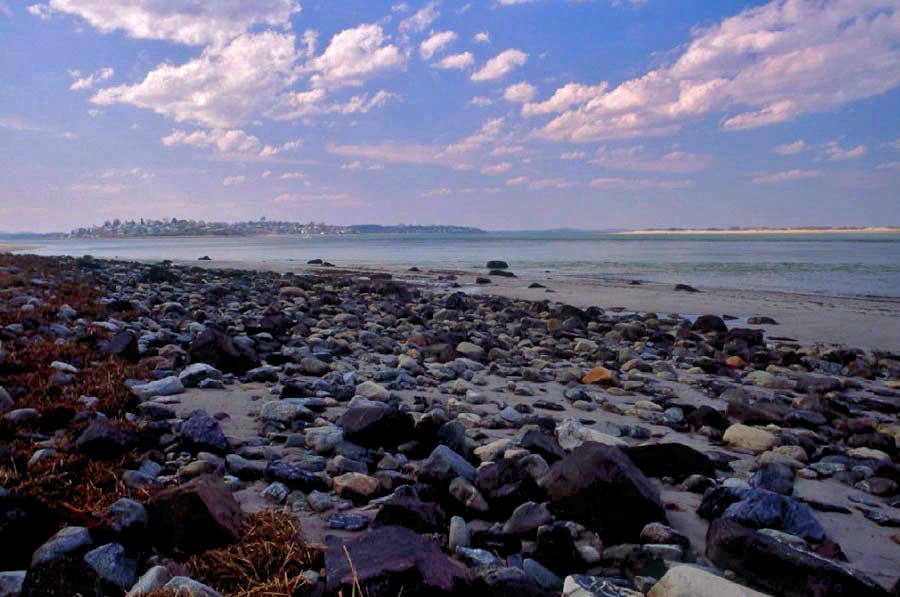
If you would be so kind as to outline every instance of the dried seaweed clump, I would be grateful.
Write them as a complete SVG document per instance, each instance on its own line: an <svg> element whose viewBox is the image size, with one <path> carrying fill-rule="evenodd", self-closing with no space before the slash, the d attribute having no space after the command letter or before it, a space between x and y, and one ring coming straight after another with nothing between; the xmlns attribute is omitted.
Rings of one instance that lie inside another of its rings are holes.
<svg viewBox="0 0 900 597"><path fill-rule="evenodd" d="M300 524L293 515L287 512L268 510L248 516L244 523L243 535L240 541L223 549L212 550L191 558L187 563L193 577L229 596L238 597L293 597L307 594L313 588L301 574L310 569L318 570L321 566L322 552L307 545L300 536Z"/></svg>

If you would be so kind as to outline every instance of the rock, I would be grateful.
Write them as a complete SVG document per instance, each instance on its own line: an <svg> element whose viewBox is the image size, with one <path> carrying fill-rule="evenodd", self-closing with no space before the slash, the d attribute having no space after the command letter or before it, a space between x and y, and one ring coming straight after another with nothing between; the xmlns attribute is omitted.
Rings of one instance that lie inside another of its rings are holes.
<svg viewBox="0 0 900 597"><path fill-rule="evenodd" d="M503 526L503 532L508 534L517 535L529 535L533 533L541 526L552 522L553 516L544 504L538 504L534 502L525 502L516 508L510 517Z"/></svg>
<svg viewBox="0 0 900 597"><path fill-rule="evenodd" d="M137 535L147 529L148 517L146 510L143 505L129 498L120 498L109 507L104 517L104 521L109 528L118 535L131 536Z"/></svg>
<svg viewBox="0 0 900 597"><path fill-rule="evenodd" d="M186 390L179 377L171 376L165 378L140 385L131 386L130 391L141 400L145 401L158 396L168 396L180 394Z"/></svg>
<svg viewBox="0 0 900 597"><path fill-rule="evenodd" d="M586 444L577 448L565 459L555 463L541 482L550 500L550 510L559 518L579 522L598 533L605 542L618 543L636 539L644 526L651 522L666 522L666 515L657 490L623 452L617 448L593 444Z"/></svg>
<svg viewBox="0 0 900 597"><path fill-rule="evenodd" d="M3 413L13 409L15 404L12 398L5 388L0 384L0 413Z"/></svg>
<svg viewBox="0 0 900 597"><path fill-rule="evenodd" d="M160 491L152 496L146 505L150 522L150 530L154 545L167 552L197 553L232 543L240 536L242 516L240 507L222 481L211 477L200 477L186 484Z"/></svg>
<svg viewBox="0 0 900 597"><path fill-rule="evenodd" d="M37 421L42 417L39 410L32 408L19 408L6 413L3 418L9 421L14 425L18 426L23 425L27 425Z"/></svg>
<svg viewBox="0 0 900 597"><path fill-rule="evenodd" d="M452 516L448 534L448 546L451 552L455 552L459 547L468 547L470 543L470 538L465 520L459 516Z"/></svg>
<svg viewBox="0 0 900 597"><path fill-rule="evenodd" d="M723 436L723 440L734 447L744 449L756 453L766 452L778 444L778 438L770 432L760 429L741 424L734 424L727 429Z"/></svg>
<svg viewBox="0 0 900 597"><path fill-rule="evenodd" d="M338 476L333 479L333 486L335 493L342 498L363 499L368 498L375 494L378 490L380 485L378 479L364 474L350 472L342 475Z"/></svg>
<svg viewBox="0 0 900 597"><path fill-rule="evenodd" d="M390 398L390 394L388 390L374 381L365 381L356 386L356 394L370 400L383 402Z"/></svg>
<svg viewBox="0 0 900 597"><path fill-rule="evenodd" d="M648 597L767 597L764 594L740 585L695 566L685 565L673 566L648 593Z"/></svg>
<svg viewBox="0 0 900 597"><path fill-rule="evenodd" d="M690 546L689 539L674 529L666 525L659 523L650 523L642 529L640 537L643 544L658 544L677 545L687 550Z"/></svg>
<svg viewBox="0 0 900 597"><path fill-rule="evenodd" d="M591 384L611 386L619 386L619 381L616 374L602 366L598 366L587 372L583 377L581 381L585 384Z"/></svg>
<svg viewBox="0 0 900 597"><path fill-rule="evenodd" d="M349 441L369 447L395 446L410 440L413 435L414 425L412 416L393 407L381 406L359 406L348 409L338 421L338 425L343 429L343 436Z"/></svg>
<svg viewBox="0 0 900 597"><path fill-rule="evenodd" d="M246 346L236 344L232 338L216 326L207 326L192 342L189 349L191 363L207 363L225 372L242 374L258 365L259 361L258 357L254 350Z"/></svg>
<svg viewBox="0 0 900 597"><path fill-rule="evenodd" d="M84 560L104 583L126 590L133 586L137 577L137 561L127 557L124 547L117 543L111 543L99 547L90 551L84 556Z"/></svg>
<svg viewBox="0 0 900 597"><path fill-rule="evenodd" d="M26 571L12 571L0 572L0 597L19 597L26 577Z"/></svg>
<svg viewBox="0 0 900 597"><path fill-rule="evenodd" d="M423 533L427 532L444 531L446 516L442 508L437 504L421 500L416 490L411 486L402 486L382 502L382 506L375 518L375 526L399 526Z"/></svg>
<svg viewBox="0 0 900 597"><path fill-rule="evenodd" d="M377 587L380 595L412 594L433 595L454 593L465 581L465 570L443 554L437 544L421 537L411 530L394 526L388 526L373 530L351 542L329 537L325 560L326 585L328 593L335 594L342 590L347 596L351 593L356 582L366 587Z"/></svg>
<svg viewBox="0 0 900 597"><path fill-rule="evenodd" d="M460 477L456 477L450 483L448 489L448 493L468 510L473 512L482 513L488 513L489 507L484 498L475 486L470 482Z"/></svg>
<svg viewBox="0 0 900 597"><path fill-rule="evenodd" d="M260 411L260 417L265 421L271 421L285 426L290 427L294 421L299 421L304 420L311 421L315 416L313 412L304 406L289 399L275 400L266 402L262 407Z"/></svg>
<svg viewBox="0 0 900 597"><path fill-rule="evenodd" d="M556 427L556 439L564 450L570 451L587 442L602 444L606 446L623 447L627 445L624 440L591 428L584 425L574 419L566 419Z"/></svg>
<svg viewBox="0 0 900 597"><path fill-rule="evenodd" d="M323 361L314 357L303 357L299 364L301 371L306 375L317 377L320 377L325 375L331 371L331 367Z"/></svg>
<svg viewBox="0 0 900 597"><path fill-rule="evenodd" d="M198 387L203 381L211 379L214 380L221 380L223 376L221 371L205 363L193 363L186 368L179 374L178 378L185 388L189 388Z"/></svg>
<svg viewBox="0 0 900 597"><path fill-rule="evenodd" d="M169 580L163 587L165 594L177 597L222 597L221 593L202 583L190 578L182 576L176 576Z"/></svg>
<svg viewBox="0 0 900 597"><path fill-rule="evenodd" d="M644 475L651 477L671 477L680 482L687 477L693 474L698 474L710 477L715 476L715 466L711 459L701 452L683 444L674 443L648 444L624 449L626 454Z"/></svg>
<svg viewBox="0 0 900 597"><path fill-rule="evenodd" d="M793 492L793 487L795 475L793 469L783 464L773 463L768 463L761 466L750 479L750 485L755 488L768 490L785 495L791 495Z"/></svg>
<svg viewBox="0 0 900 597"><path fill-rule="evenodd" d="M343 514L335 513L328 520L328 526L332 529L352 531L359 531L368 527L371 521L368 517L358 514Z"/></svg>
<svg viewBox="0 0 900 597"><path fill-rule="evenodd" d="M231 447L220 426L218 421L203 411L195 411L188 419L183 422L180 431L180 437L185 448L193 452L204 451L219 454L224 454L231 451Z"/></svg>
<svg viewBox="0 0 900 597"><path fill-rule="evenodd" d="M328 489L328 482L323 476L307 470L300 465L287 462L280 460L273 460L268 463L265 473L265 478L270 481L278 481L283 483L290 488L305 491Z"/></svg>
<svg viewBox="0 0 900 597"><path fill-rule="evenodd" d="M463 457L446 446L440 445L435 448L427 459L421 463L419 470L419 479L428 482L448 482L457 476L471 482L475 480L476 472L474 466Z"/></svg>
<svg viewBox="0 0 900 597"><path fill-rule="evenodd" d="M692 330L702 334L713 333L727 333L728 329L724 321L721 317L713 315L702 315L695 320L691 327Z"/></svg>
<svg viewBox="0 0 900 597"><path fill-rule="evenodd" d="M127 593L125 597L143 597L157 589L161 589L173 577L166 567L161 565L156 565L143 574Z"/></svg>
<svg viewBox="0 0 900 597"><path fill-rule="evenodd" d="M538 562L530 558L526 558L523 563L523 567L525 571L542 589L549 590L561 590L564 581L551 571L543 566Z"/></svg>
<svg viewBox="0 0 900 597"><path fill-rule="evenodd" d="M262 366L251 369L245 373L247 381L264 383L269 382L277 382L279 370L277 367L270 365L262 365Z"/></svg>
<svg viewBox="0 0 900 597"><path fill-rule="evenodd" d="M781 595L813 596L822 597L852 595L856 597L887 597L888 593L874 581L852 570L849 566L832 561L807 551L798 549L756 531L744 527L734 520L723 518L711 522L706 537L706 556L719 567L733 570L755 587Z"/></svg>
<svg viewBox="0 0 900 597"><path fill-rule="evenodd" d="M751 371L745 378L747 381L756 386L771 389L784 389L789 390L794 388L796 384L793 380L778 376L766 371Z"/></svg>
<svg viewBox="0 0 900 597"><path fill-rule="evenodd" d="M489 260L486 265L486 269L493 270L504 270L510 268L507 262L499 260Z"/></svg>
<svg viewBox="0 0 900 597"><path fill-rule="evenodd" d="M484 356L484 349L477 345L470 342L460 342L456 347L456 351L460 354L468 358L475 360L481 360Z"/></svg>
<svg viewBox="0 0 900 597"><path fill-rule="evenodd" d="M137 443L136 433L127 427L106 419L97 419L84 430L75 442L76 451L95 459L115 459L135 447Z"/></svg>
<svg viewBox="0 0 900 597"><path fill-rule="evenodd" d="M730 487L720 487L705 495L703 501L698 509L698 514L709 521L721 517L732 519L747 527L758 529L767 528L779 530L818 543L826 539L825 531L808 506L791 498L765 490Z"/></svg>
<svg viewBox="0 0 900 597"><path fill-rule="evenodd" d="M562 597L644 597L642 592L633 590L619 586L603 578L583 575L572 575L566 577L563 584Z"/></svg>
<svg viewBox="0 0 900 597"><path fill-rule="evenodd" d="M279 504L284 503L287 499L291 490L283 483L277 481L270 484L262 491L261 495L272 502Z"/></svg>
<svg viewBox="0 0 900 597"><path fill-rule="evenodd" d="M242 457L236 454L228 454L225 459L228 470L230 473L241 479L248 480L254 480L262 478L265 473L267 463L262 460L250 460Z"/></svg>
<svg viewBox="0 0 900 597"><path fill-rule="evenodd" d="M31 563L32 567L53 560L58 559L78 551L83 550L92 545L92 540L88 529L83 527L64 527L49 539L33 553Z"/></svg>
<svg viewBox="0 0 900 597"><path fill-rule="evenodd" d="M117 333L102 345L103 350L108 354L116 356L131 362L136 362L141 358L138 337L133 331L126 330Z"/></svg>

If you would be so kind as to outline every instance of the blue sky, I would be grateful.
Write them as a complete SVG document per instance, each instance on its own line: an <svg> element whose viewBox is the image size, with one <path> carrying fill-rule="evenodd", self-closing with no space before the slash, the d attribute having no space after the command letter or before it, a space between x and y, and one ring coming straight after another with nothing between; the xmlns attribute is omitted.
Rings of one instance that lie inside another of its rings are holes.
<svg viewBox="0 0 900 597"><path fill-rule="evenodd" d="M767 2L720 0L448 0L436 1L308 0L0 0L0 223L0 231L57 231L117 218L178 217L210 220L279 219L356 223L459 224L494 229L822 225L900 225L900 0L794 0Z"/></svg>

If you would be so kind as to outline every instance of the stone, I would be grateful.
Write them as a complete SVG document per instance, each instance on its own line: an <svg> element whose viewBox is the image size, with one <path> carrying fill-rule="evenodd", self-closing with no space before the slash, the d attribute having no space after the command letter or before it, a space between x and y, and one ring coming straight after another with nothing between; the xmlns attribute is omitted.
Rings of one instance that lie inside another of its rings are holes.
<svg viewBox="0 0 900 597"><path fill-rule="evenodd" d="M141 400L145 401L158 396L168 396L180 394L185 392L185 387L179 378L175 376L170 376L165 378L144 384L131 386L130 391Z"/></svg>
<svg viewBox="0 0 900 597"><path fill-rule="evenodd" d="M610 386L619 386L619 380L615 373L604 367L598 366L588 371L582 378L582 383L586 384L590 384Z"/></svg>
<svg viewBox="0 0 900 597"><path fill-rule="evenodd" d="M570 575L565 578L562 591L561 597L643 597L643 593L623 587L617 585L603 578L583 575Z"/></svg>
<svg viewBox="0 0 900 597"><path fill-rule="evenodd" d="M343 430L343 436L348 440L363 446L370 447L396 446L412 439L414 428L412 416L392 407L372 405L368 406L351 407L338 419L338 424Z"/></svg>
<svg viewBox="0 0 900 597"><path fill-rule="evenodd" d="M130 589L125 597L144 597L155 590L160 589L173 577L166 567L161 565L156 565L147 570Z"/></svg>
<svg viewBox="0 0 900 597"><path fill-rule="evenodd" d="M722 318L715 315L702 315L695 320L691 327L692 330L702 334L713 333L727 333L728 329L726 324Z"/></svg>
<svg viewBox="0 0 900 597"><path fill-rule="evenodd" d="M449 482L456 477L461 477L470 482L475 480L476 472L474 466L468 462L465 458L444 445L440 445L435 448L427 459L420 464L418 473L421 480L428 482Z"/></svg>
<svg viewBox="0 0 900 597"><path fill-rule="evenodd" d="M194 452L204 451L219 454L224 454L231 451L231 446L220 426L218 421L203 411L195 411L182 424L179 434L185 449Z"/></svg>
<svg viewBox="0 0 900 597"><path fill-rule="evenodd" d="M95 420L84 430L75 442L75 448L79 452L95 459L114 459L131 450L137 443L137 438L135 432L123 425L104 418Z"/></svg>
<svg viewBox="0 0 900 597"><path fill-rule="evenodd" d="M137 561L126 556L124 547L117 543L110 543L92 550L85 554L84 560L104 583L126 590L133 586L137 577Z"/></svg>
<svg viewBox="0 0 900 597"><path fill-rule="evenodd" d="M485 268L491 270L504 270L510 268L507 262L500 260L491 260L487 262Z"/></svg>
<svg viewBox="0 0 900 597"><path fill-rule="evenodd" d="M466 522L461 516L452 516L448 533L448 546L451 552L455 552L459 548L464 548L470 546L470 538Z"/></svg>
<svg viewBox="0 0 900 597"><path fill-rule="evenodd" d="M0 413L3 413L13 409L15 404L12 398L6 389L0 384Z"/></svg>
<svg viewBox="0 0 900 597"><path fill-rule="evenodd" d="M747 528L733 520L722 518L711 522L706 535L706 555L713 563L722 568L733 570L754 587L780 595L813 595L821 597L851 595L855 597L887 597L887 591L872 580L853 570L849 566L827 559L805 550L798 549L759 532Z"/></svg>
<svg viewBox="0 0 900 597"><path fill-rule="evenodd" d="M294 421L299 421L304 420L308 421L312 420L315 416L313 412L301 404L292 401L292 399L276 400L265 402L260 410L260 417L265 421L271 421L286 426L291 426Z"/></svg>
<svg viewBox="0 0 900 597"><path fill-rule="evenodd" d="M202 583L193 579L182 576L175 576L166 583L163 588L167 595L174 595L174 597L222 597L221 593Z"/></svg>
<svg viewBox="0 0 900 597"><path fill-rule="evenodd" d="M645 525L651 522L667 522L666 514L656 488L623 452L617 448L593 444L586 444L577 448L565 459L554 464L541 482L550 500L549 510L559 518L582 523L589 529L598 533L604 542L619 543L636 539Z"/></svg>
<svg viewBox="0 0 900 597"><path fill-rule="evenodd" d="M792 468L783 464L775 463L765 463L754 473L749 482L752 487L771 491L785 495L791 495L793 492L793 487L795 475Z"/></svg>
<svg viewBox="0 0 900 597"><path fill-rule="evenodd" d="M146 506L150 522L149 528L153 544L165 552L198 553L226 545L238 539L241 531L242 515L240 507L222 481L211 477L200 477L185 484L160 491L152 496Z"/></svg>
<svg viewBox="0 0 900 597"><path fill-rule="evenodd" d="M710 477L715 476L715 465L709 457L695 449L681 443L669 442L671 443L649 444L627 448L623 450L644 475L651 477L671 477L680 482L687 477L693 474L698 474Z"/></svg>
<svg viewBox="0 0 900 597"><path fill-rule="evenodd" d="M796 383L792 380L782 377L776 375L766 371L752 371L746 375L745 379L752 384L756 386L771 389L794 389Z"/></svg>
<svg viewBox="0 0 900 597"><path fill-rule="evenodd" d="M567 451L571 451L587 442L595 443L615 447L622 447L627 446L626 442L619 438L584 425L578 421L573 419L565 419L555 429L556 436L560 446Z"/></svg>
<svg viewBox="0 0 900 597"><path fill-rule="evenodd" d="M652 587L647 597L766 597L766 595L728 580L696 566L685 565L671 567L666 574Z"/></svg>
<svg viewBox="0 0 900 597"><path fill-rule="evenodd" d="M303 357L300 361L299 365L302 372L306 375L317 377L322 377L331 371L331 368L329 364L315 357Z"/></svg>
<svg viewBox="0 0 900 597"><path fill-rule="evenodd" d="M23 570L21 571L10 571L0 572L0 597L18 597L21 593L27 572Z"/></svg>
<svg viewBox="0 0 900 597"><path fill-rule="evenodd" d="M720 487L706 494L698 510L699 515L708 520L724 517L734 520L747 527L756 529L769 528L789 533L817 543L824 541L827 537L824 529L808 506L789 497L765 490L734 487Z"/></svg>
<svg viewBox="0 0 900 597"><path fill-rule="evenodd" d="M546 505L528 501L522 504L515 509L510 517L503 525L503 532L508 534L519 535L529 535L534 533L541 526L552 522L553 517Z"/></svg>
<svg viewBox="0 0 900 597"><path fill-rule="evenodd" d="M148 517L145 507L140 503L134 500L127 498L120 498L109 507L104 517L104 521L109 528L118 535L132 536L140 533L147 529Z"/></svg>
<svg viewBox="0 0 900 597"><path fill-rule="evenodd" d="M677 545L685 549L689 548L690 544L686 536L683 535L671 527L660 523L650 523L642 529L640 537L643 544L658 544Z"/></svg>
<svg viewBox="0 0 900 597"><path fill-rule="evenodd" d="M187 367L177 376L185 388L189 388L198 387L204 380L221 380L223 376L222 372L208 364L204 363L193 363Z"/></svg>
<svg viewBox="0 0 900 597"><path fill-rule="evenodd" d="M346 595L350 595L356 582L367 587L377 586L381 595L412 594L433 595L454 593L465 581L465 570L443 554L437 544L422 537L410 529L394 526L387 526L372 530L358 538L348 541L329 537L325 560L326 588L331 595L342 591Z"/></svg>
<svg viewBox="0 0 900 597"><path fill-rule="evenodd" d="M385 388L379 384L373 381L366 381L356 385L356 394L370 400L377 401L387 401L390 397L390 392Z"/></svg>
<svg viewBox="0 0 900 597"><path fill-rule="evenodd" d="M773 434L767 431L738 423L731 426L726 430L723 436L723 440L734 447L747 450L756 453L760 453L769 450L777 445L778 441L777 437Z"/></svg>
<svg viewBox="0 0 900 597"><path fill-rule="evenodd" d="M192 363L204 363L209 364L222 371L237 374L242 374L258 365L259 359L255 351L244 344L239 344L222 330L215 326L207 326L192 342L189 348L190 359Z"/></svg>
<svg viewBox="0 0 900 597"><path fill-rule="evenodd" d="M523 568L528 575L543 589L548 590L561 590L564 581L551 571L533 559L527 558L523 562Z"/></svg>
<svg viewBox="0 0 900 597"><path fill-rule="evenodd" d="M479 513L485 513L489 511L489 507L486 501L482 495L472 483L461 477L456 477L449 484L448 491L454 498L466 508L471 511Z"/></svg>
<svg viewBox="0 0 900 597"><path fill-rule="evenodd" d="M336 494L342 498L355 499L366 499L372 496L378 491L380 484L376 478L363 474L351 472L333 478L333 488Z"/></svg>
<svg viewBox="0 0 900 597"><path fill-rule="evenodd" d="M83 527L64 527L37 549L32 556L31 565L34 566L57 559L86 548L92 545L92 540L88 529Z"/></svg>
<svg viewBox="0 0 900 597"><path fill-rule="evenodd" d="M375 518L375 526L399 526L423 533L428 532L443 531L445 527L446 516L442 508L437 504L421 500L416 490L411 486L402 486L381 502L381 507Z"/></svg>
<svg viewBox="0 0 900 597"><path fill-rule="evenodd" d="M478 360L484 357L484 349L473 343L464 341L459 343L456 347L456 351L460 354L466 357L474 360Z"/></svg>

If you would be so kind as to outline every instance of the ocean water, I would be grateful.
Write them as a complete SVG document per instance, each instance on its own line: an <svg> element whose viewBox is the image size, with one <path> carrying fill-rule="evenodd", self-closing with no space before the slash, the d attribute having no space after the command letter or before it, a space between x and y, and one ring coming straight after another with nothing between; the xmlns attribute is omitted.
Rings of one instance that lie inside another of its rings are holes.
<svg viewBox="0 0 900 597"><path fill-rule="evenodd" d="M789 291L846 296L875 296L900 297L900 234L821 234L799 235L780 234L750 235L620 235L585 232L493 232L482 234L359 235L353 236L217 238L212 237L45 241L36 252L45 255L92 255L97 257L135 259L196 259L207 254L214 259L259 261L324 259L339 265L465 268L483 267L487 259L507 260L512 271L622 280L639 280L727 288Z"/></svg>

